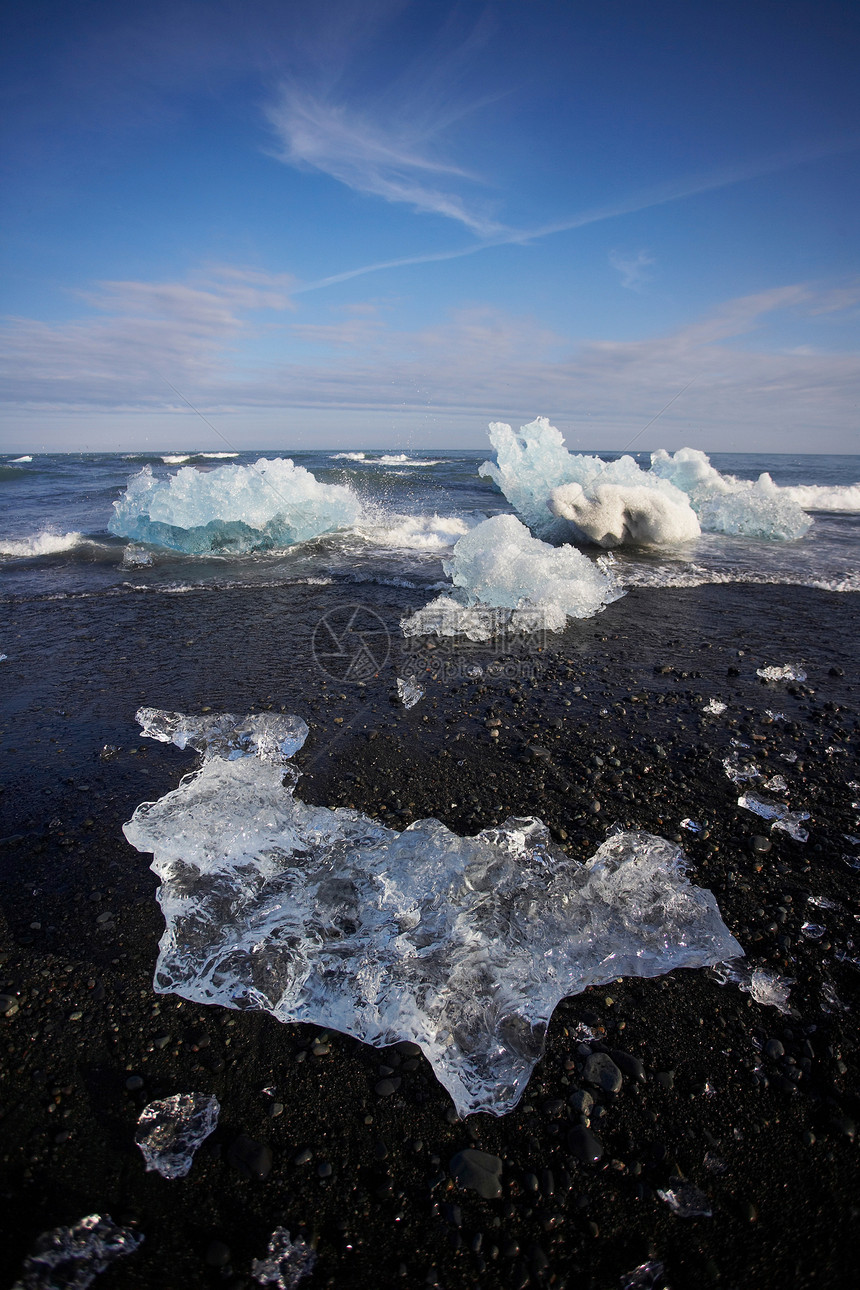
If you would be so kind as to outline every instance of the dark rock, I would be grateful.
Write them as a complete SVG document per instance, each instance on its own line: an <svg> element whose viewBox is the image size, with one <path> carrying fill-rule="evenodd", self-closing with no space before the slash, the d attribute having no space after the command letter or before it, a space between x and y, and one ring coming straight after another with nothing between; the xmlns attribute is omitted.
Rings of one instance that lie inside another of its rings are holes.
<svg viewBox="0 0 860 1290"><path fill-rule="evenodd" d="M228 1160L238 1171L253 1181L263 1181L270 1173L273 1162L271 1149L266 1145L257 1142L245 1134L240 1134L228 1148Z"/></svg>
<svg viewBox="0 0 860 1290"><path fill-rule="evenodd" d="M599 1053L593 1053L586 1059L583 1069L583 1078L586 1082L595 1086L607 1093L617 1093L622 1088L623 1078L621 1072L609 1054Z"/></svg>
<svg viewBox="0 0 860 1290"><path fill-rule="evenodd" d="M385 1098L393 1095L397 1090L401 1083L401 1077L396 1076L392 1078L385 1078L378 1081L374 1086L374 1090L378 1097Z"/></svg>
<svg viewBox="0 0 860 1290"><path fill-rule="evenodd" d="M502 1195L501 1181L502 1163L500 1157L475 1149L469 1148L455 1154L449 1162L449 1171L455 1182L460 1186L474 1191L485 1199L493 1199Z"/></svg>
<svg viewBox="0 0 860 1290"><path fill-rule="evenodd" d="M589 1129L582 1125L578 1125L569 1131L568 1140L568 1146L574 1158L584 1163L593 1164L598 1162L603 1156L603 1146L599 1139Z"/></svg>
<svg viewBox="0 0 860 1290"><path fill-rule="evenodd" d="M621 1050L611 1050L611 1056L616 1065L625 1077L641 1082L645 1080L645 1068L640 1059L633 1055Z"/></svg>

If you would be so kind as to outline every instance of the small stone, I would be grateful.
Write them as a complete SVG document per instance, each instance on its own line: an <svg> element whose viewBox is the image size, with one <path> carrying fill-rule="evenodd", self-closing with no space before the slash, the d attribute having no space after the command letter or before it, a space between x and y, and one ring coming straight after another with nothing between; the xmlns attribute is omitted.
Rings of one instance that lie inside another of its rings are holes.
<svg viewBox="0 0 860 1290"><path fill-rule="evenodd" d="M585 1090L577 1089L570 1095L568 1100L575 1113L585 1116L589 1115L594 1105L594 1100L591 1094Z"/></svg>
<svg viewBox="0 0 860 1290"><path fill-rule="evenodd" d="M574 1158L584 1163L591 1164L597 1163L603 1157L603 1145L591 1130L582 1125L576 1125L570 1132L568 1136L568 1146Z"/></svg>
<svg viewBox="0 0 860 1290"><path fill-rule="evenodd" d="M224 1267L230 1263L231 1255L230 1247L225 1242L216 1239L210 1242L207 1248L205 1256L205 1261L208 1266L216 1268Z"/></svg>
<svg viewBox="0 0 860 1290"><path fill-rule="evenodd" d="M11 1018L19 1011L19 1002L15 996L7 994L0 994L0 1015Z"/></svg>
<svg viewBox="0 0 860 1290"><path fill-rule="evenodd" d="M333 1167L330 1162L324 1161L317 1166L317 1174L322 1180L331 1176L333 1172Z"/></svg>
<svg viewBox="0 0 860 1290"><path fill-rule="evenodd" d="M400 1077L380 1079L374 1086L374 1090L378 1097L385 1098L392 1096L397 1090L402 1082Z"/></svg>
<svg viewBox="0 0 860 1290"><path fill-rule="evenodd" d="M755 835L751 841L751 847L754 853L759 854L766 854L772 850L772 842L768 837L761 835Z"/></svg>
<svg viewBox="0 0 860 1290"><path fill-rule="evenodd" d="M253 1181L263 1181L271 1171L273 1160L271 1149L266 1145L257 1142L245 1134L240 1134L231 1145L228 1151L228 1160L237 1170Z"/></svg>
<svg viewBox="0 0 860 1290"><path fill-rule="evenodd" d="M779 1040L774 1038L767 1041L764 1046L764 1053L766 1057L772 1060L777 1060L784 1056L785 1050L783 1044Z"/></svg>
<svg viewBox="0 0 860 1290"><path fill-rule="evenodd" d="M268 1110L269 1118L279 1118L283 1113L285 1108L283 1103L275 1101L270 1104Z"/></svg>
<svg viewBox="0 0 860 1290"><path fill-rule="evenodd" d="M655 1079L658 1086L666 1090L672 1090L674 1087L674 1070L657 1072Z"/></svg>
<svg viewBox="0 0 860 1290"><path fill-rule="evenodd" d="M472 1190L485 1199L495 1199L502 1195L501 1181L502 1163L500 1157L475 1149L465 1149L452 1157L449 1163L449 1170L452 1177L459 1186Z"/></svg>
<svg viewBox="0 0 860 1290"><path fill-rule="evenodd" d="M586 1059L583 1070L583 1077L586 1082L598 1087L606 1093L617 1093L622 1088L623 1080L621 1072L616 1064L607 1053L593 1053Z"/></svg>
<svg viewBox="0 0 860 1290"><path fill-rule="evenodd" d="M645 1081L645 1068L640 1059L633 1055L620 1050L612 1050L611 1056L616 1065L625 1077L641 1082Z"/></svg>
<svg viewBox="0 0 860 1290"><path fill-rule="evenodd" d="M144 1087L144 1081L142 1077L138 1075L130 1075L125 1082L125 1087L127 1091L132 1092L138 1091Z"/></svg>
<svg viewBox="0 0 860 1290"><path fill-rule="evenodd" d="M303 1165L309 1163L313 1158L313 1151L309 1148L305 1148L294 1156L294 1164L299 1165Z"/></svg>

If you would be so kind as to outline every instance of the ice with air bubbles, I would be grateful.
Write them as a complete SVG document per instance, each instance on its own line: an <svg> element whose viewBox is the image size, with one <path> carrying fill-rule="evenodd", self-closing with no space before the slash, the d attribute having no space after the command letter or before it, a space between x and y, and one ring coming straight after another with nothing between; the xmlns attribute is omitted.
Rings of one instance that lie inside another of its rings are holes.
<svg viewBox="0 0 860 1290"><path fill-rule="evenodd" d="M479 472L494 481L533 533L550 542L586 540L602 546L645 545L670 547L693 541L701 531L774 540L800 539L808 530L812 522L788 490L780 489L766 473L752 482L719 473L702 451L684 447L672 455L661 449L651 454L650 469L642 469L632 456L624 455L613 461L568 451L561 433L542 416L515 432L505 423L492 423L488 432L497 460L484 462Z"/></svg>
<svg viewBox="0 0 860 1290"><path fill-rule="evenodd" d="M480 523L456 543L449 559L443 559L443 569L453 584L451 591L440 596L401 624L405 634L467 635L472 640L487 640L504 627L523 633L539 630L561 631L570 619L590 618L623 594L608 563L594 561L572 546L555 547L533 536L522 522L512 515L497 515Z"/></svg>
<svg viewBox="0 0 860 1290"><path fill-rule="evenodd" d="M126 490L116 502L108 527L112 534L190 554L238 554L282 548L357 524L363 513L360 501L346 485L320 483L310 471L288 459L260 459L253 465L228 464L205 472L187 465L165 478L156 476L149 465L130 478Z"/></svg>
<svg viewBox="0 0 860 1290"><path fill-rule="evenodd" d="M294 792L299 775L288 758L301 742L303 722L269 713L250 718L188 716L145 709L139 715L145 735L203 750L202 766L159 800L139 806L124 832L138 850L152 853L165 923L155 974L155 991L231 1008L265 1010L283 1022L312 1022L382 1047L404 1039L418 1043L461 1115L483 1110L500 1116L516 1105L543 1050L547 1025L559 999L624 975L652 977L682 966L699 967L743 954L723 922L713 894L688 882L682 850L664 839L641 832L617 832L583 865L556 847L539 818L511 818L472 837L460 837L436 819L420 820L399 833L354 809L308 806Z"/></svg>

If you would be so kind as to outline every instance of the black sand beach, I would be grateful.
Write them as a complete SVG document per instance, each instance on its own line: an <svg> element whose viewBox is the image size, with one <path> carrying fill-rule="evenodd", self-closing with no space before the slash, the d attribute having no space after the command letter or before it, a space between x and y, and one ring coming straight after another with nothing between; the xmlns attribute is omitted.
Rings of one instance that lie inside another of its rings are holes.
<svg viewBox="0 0 860 1290"><path fill-rule="evenodd" d="M279 1224L314 1244L319 1260L307 1286L615 1287L643 1262L663 1263L657 1287L845 1287L856 1276L858 1067L857 1013L860 955L857 824L860 701L855 597L790 587L743 586L636 592L535 648L495 659L488 646L421 654L426 696L408 712L391 697L403 664L395 624L410 606L407 592L376 586L355 591L392 628L393 659L362 687L323 677L310 652L311 631L323 613L343 600L343 589L315 587L130 596L11 604L2 679L5 783L0 803L1 1016L0 1153L3 1283L12 1284L39 1233L98 1211L145 1234L141 1248L100 1276L98 1287L252 1287L250 1268ZM698 970L590 990L560 1005L525 1098L510 1116L458 1119L425 1060L406 1051L373 1049L337 1034L155 995L151 981L162 925L154 877L120 832L137 804L172 789L196 757L140 738L133 714L140 704L189 712L283 710L305 717L312 735L296 758L304 801L354 806L397 826L431 815L466 835L511 815L540 815L570 855L590 857L615 822L683 841L693 882L710 889L751 961L792 980L789 1016ZM183 1180L147 1173L133 1137L146 1102L185 1090L216 1094L221 1120ZM739 790L721 768L733 737L750 744L749 758L790 781L792 809L809 811L809 841L796 842L737 805ZM502 1197L488 1201L452 1181L450 1159L470 1146L502 1159ZM658 1196L680 1177L707 1194L713 1216L682 1219ZM624 1075L620 1092L606 1093L583 1082L584 1059L606 1051ZM761 682L755 668L790 662L805 668L806 683ZM591 1139L581 1133L583 1094L602 1157L589 1163ZM702 713L711 696L728 705L719 718ZM686 816L703 826L698 836L679 827Z"/></svg>

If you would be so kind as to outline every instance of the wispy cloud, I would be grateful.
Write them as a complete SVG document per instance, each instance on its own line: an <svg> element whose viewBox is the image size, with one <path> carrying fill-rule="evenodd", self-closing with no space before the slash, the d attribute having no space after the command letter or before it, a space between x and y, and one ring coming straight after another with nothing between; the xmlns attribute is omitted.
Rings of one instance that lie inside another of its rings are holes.
<svg viewBox="0 0 860 1290"><path fill-rule="evenodd" d="M266 114L280 141L279 158L291 165L313 168L358 191L379 196L392 203L404 203L419 212L437 214L455 220L483 237L500 232L504 227L464 200L451 186L451 181L479 181L476 175L442 157L436 138L442 123L418 127L408 124L408 115L398 114L394 123L375 120L349 106L313 94L294 85L285 86L276 102L269 106Z"/></svg>
<svg viewBox="0 0 860 1290"><path fill-rule="evenodd" d="M415 332L398 332L371 311L319 324L278 312L278 355L264 362L253 346L259 297L279 302L281 287L257 274L243 306L228 298L237 281L243 294L252 275L209 274L207 289L185 284L109 284L93 294L110 313L64 324L13 319L1 339L5 360L0 386L7 405L74 412L87 409L156 411L177 407L166 381L201 408L240 411L245 443L255 441L255 418L268 409L307 409L329 417L337 435L351 418L378 427L380 410L392 426L431 415L444 442L446 426L458 441L466 424L479 444L486 419L529 419L539 411L558 419L574 447L621 446L635 436L672 394L693 382L649 434L649 444L778 448L813 435L819 450L839 451L849 443L860 397L860 366L855 353L755 348L754 333L784 311L816 328L823 311L857 309L860 283L792 284L732 300L701 319L667 334L639 341L591 340L577 345L534 319L480 307L457 312L447 322Z"/></svg>
<svg viewBox="0 0 860 1290"><path fill-rule="evenodd" d="M638 291L646 282L650 281L652 276L647 270L656 263L655 257L645 250L641 250L635 254L627 254L613 249L609 254L609 261L612 267L620 274L622 287Z"/></svg>
<svg viewBox="0 0 860 1290"><path fill-rule="evenodd" d="M856 150L860 144L860 136L853 135L804 148L786 150L733 167L688 176L647 189L606 205L589 209L567 219L523 229L512 229L499 225L487 230L479 242L442 252L417 253L409 256L374 262L297 286L296 294L319 289L387 269L458 259L505 245L525 245L544 238L615 219L725 188L836 154Z"/></svg>

